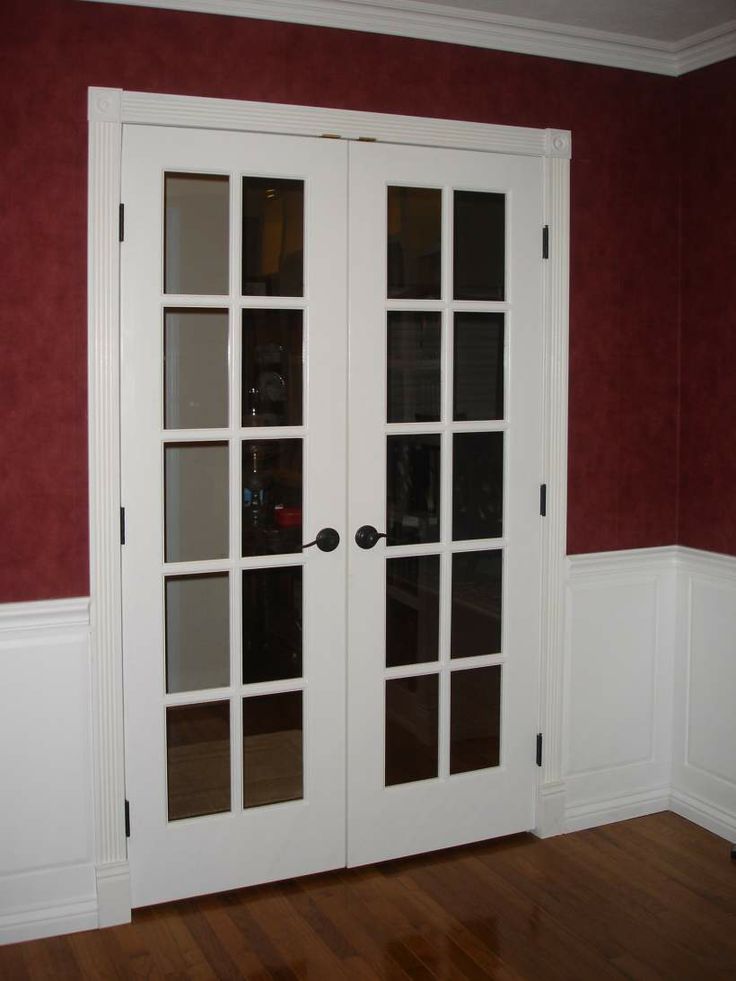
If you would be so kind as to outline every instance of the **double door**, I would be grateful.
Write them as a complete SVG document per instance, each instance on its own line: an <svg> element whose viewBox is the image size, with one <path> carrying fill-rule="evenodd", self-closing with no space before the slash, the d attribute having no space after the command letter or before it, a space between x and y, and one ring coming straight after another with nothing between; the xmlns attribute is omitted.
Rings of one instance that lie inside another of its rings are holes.
<svg viewBox="0 0 736 981"><path fill-rule="evenodd" d="M122 546L126 785L131 811L130 860L134 906L393 857L524 830L533 827L539 642L541 165L537 158L299 137L126 126L122 150L126 235L122 248L122 491L127 538Z"/></svg>

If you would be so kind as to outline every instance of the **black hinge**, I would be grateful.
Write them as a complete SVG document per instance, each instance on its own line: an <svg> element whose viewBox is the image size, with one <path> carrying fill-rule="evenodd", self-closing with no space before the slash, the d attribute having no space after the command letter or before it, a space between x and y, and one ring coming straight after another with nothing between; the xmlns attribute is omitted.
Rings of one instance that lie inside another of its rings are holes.
<svg viewBox="0 0 736 981"><path fill-rule="evenodd" d="M124 240L125 223L124 214L124 204L120 202L119 207L119 242L123 242Z"/></svg>
<svg viewBox="0 0 736 981"><path fill-rule="evenodd" d="M538 767L542 767L543 749L543 733L538 733L536 737L536 764Z"/></svg>
<svg viewBox="0 0 736 981"><path fill-rule="evenodd" d="M547 487L546 483L540 484L540 515L546 518L547 512Z"/></svg>
<svg viewBox="0 0 736 981"><path fill-rule="evenodd" d="M125 822L125 837L128 838L130 837L130 809L129 802L126 798L124 806Z"/></svg>
<svg viewBox="0 0 736 981"><path fill-rule="evenodd" d="M548 224L543 226L542 243L542 259L549 259L549 228Z"/></svg>
<svg viewBox="0 0 736 981"><path fill-rule="evenodd" d="M120 539L121 545L124 545L126 541L126 529L125 508L121 506L120 511Z"/></svg>

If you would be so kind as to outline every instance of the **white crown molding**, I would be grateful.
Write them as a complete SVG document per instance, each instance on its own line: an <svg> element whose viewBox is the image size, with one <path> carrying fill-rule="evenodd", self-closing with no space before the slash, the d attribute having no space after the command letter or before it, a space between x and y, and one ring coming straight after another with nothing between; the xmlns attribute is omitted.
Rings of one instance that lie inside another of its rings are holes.
<svg viewBox="0 0 736 981"><path fill-rule="evenodd" d="M451 10L418 0L101 0L103 2L279 21L424 39L674 76L736 55L736 21L675 43L554 24L542 21L460 9Z"/></svg>

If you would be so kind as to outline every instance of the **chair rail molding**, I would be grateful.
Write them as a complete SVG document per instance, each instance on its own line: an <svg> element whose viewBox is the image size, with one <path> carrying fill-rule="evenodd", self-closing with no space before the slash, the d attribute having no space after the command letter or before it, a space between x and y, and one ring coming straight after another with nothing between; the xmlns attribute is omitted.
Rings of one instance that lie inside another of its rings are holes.
<svg viewBox="0 0 736 981"><path fill-rule="evenodd" d="M130 917L130 894L124 821L124 757L119 516L120 499L119 310L120 289L118 219L120 198L122 130L126 123L320 136L328 132L349 140L367 136L378 141L450 147L500 153L538 156L544 160L544 221L550 225L550 258L545 262L544 289L545 424L544 447L545 478L550 489L550 518L542 519L541 603L544 614L541 660L542 697L540 715L546 736L545 765L540 792L540 812L552 814L551 800L559 795L561 766L561 716L566 474L569 194L570 132L534 129L351 111L132 92L90 87L88 94L89 152L88 264L90 537L91 635L93 674L93 719L97 881L100 925L126 922ZM558 819L543 818L545 834L560 830Z"/></svg>

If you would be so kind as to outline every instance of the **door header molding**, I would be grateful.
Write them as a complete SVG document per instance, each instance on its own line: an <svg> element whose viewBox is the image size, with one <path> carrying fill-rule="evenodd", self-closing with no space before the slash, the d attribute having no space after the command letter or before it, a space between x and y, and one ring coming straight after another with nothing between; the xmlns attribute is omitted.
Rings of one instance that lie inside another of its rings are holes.
<svg viewBox="0 0 736 981"><path fill-rule="evenodd" d="M569 130L541 129L316 107L306 107L281 104L134 92L108 88L89 88L88 121L258 132L317 137L329 136L335 138L485 151L490 152L570 159L572 143Z"/></svg>
<svg viewBox="0 0 736 981"><path fill-rule="evenodd" d="M96 867L99 927L128 922L132 911L125 831L125 786L120 544L120 262L119 217L123 124L263 132L316 137L324 136L536 156L543 159L544 189L543 224L549 225L549 254L543 264L543 307L540 312L544 365L544 470L539 483L547 483L548 516L542 519L541 613L542 617L540 729L544 734L545 750L537 812L537 832L544 835L561 831L564 566L566 545L569 225L569 187L571 134L565 130L520 128L467 122L283 105L132 92L109 88L88 89L88 407L91 655Z"/></svg>

